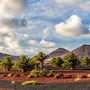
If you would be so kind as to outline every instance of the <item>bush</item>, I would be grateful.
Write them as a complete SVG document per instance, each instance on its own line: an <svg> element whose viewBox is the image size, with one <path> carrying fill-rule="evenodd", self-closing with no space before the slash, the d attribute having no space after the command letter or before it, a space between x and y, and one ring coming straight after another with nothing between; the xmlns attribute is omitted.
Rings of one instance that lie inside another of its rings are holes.
<svg viewBox="0 0 90 90"><path fill-rule="evenodd" d="M48 76L53 77L55 75L53 73L49 73Z"/></svg>
<svg viewBox="0 0 90 90"><path fill-rule="evenodd" d="M12 73L8 74L9 77L14 76L14 75L15 74Z"/></svg>
<svg viewBox="0 0 90 90"><path fill-rule="evenodd" d="M47 76L46 71L44 68L42 71L41 69L39 75L43 77L46 77Z"/></svg>
<svg viewBox="0 0 90 90"><path fill-rule="evenodd" d="M88 74L88 77L90 77L90 74Z"/></svg>
<svg viewBox="0 0 90 90"><path fill-rule="evenodd" d="M50 71L50 73L54 73L54 69Z"/></svg>
<svg viewBox="0 0 90 90"><path fill-rule="evenodd" d="M53 79L57 79L62 77L61 76L57 74L57 75L54 76Z"/></svg>
<svg viewBox="0 0 90 90"><path fill-rule="evenodd" d="M76 78L75 81L80 81L81 79L80 78Z"/></svg>
<svg viewBox="0 0 90 90"><path fill-rule="evenodd" d="M26 77L28 78L32 78L36 77L32 74L31 74Z"/></svg>
<svg viewBox="0 0 90 90"><path fill-rule="evenodd" d="M6 77L8 75L6 74L2 74L1 77Z"/></svg>
<svg viewBox="0 0 90 90"><path fill-rule="evenodd" d="M73 77L69 74L66 74L65 73L64 78L70 78Z"/></svg>
<svg viewBox="0 0 90 90"><path fill-rule="evenodd" d="M14 74L13 78L14 77L20 77L20 74Z"/></svg>
<svg viewBox="0 0 90 90"><path fill-rule="evenodd" d="M27 81L25 82L24 82L20 85L39 85L42 84L36 81Z"/></svg>
<svg viewBox="0 0 90 90"><path fill-rule="evenodd" d="M25 73L21 74L24 75L28 75Z"/></svg>
<svg viewBox="0 0 90 90"><path fill-rule="evenodd" d="M38 77L40 72L39 70L34 70L36 69L32 70L30 74L32 74L36 77Z"/></svg>
<svg viewBox="0 0 90 90"><path fill-rule="evenodd" d="M87 78L87 76L82 74L82 75L79 76L79 78Z"/></svg>
<svg viewBox="0 0 90 90"><path fill-rule="evenodd" d="M56 75L63 76L63 73L59 73Z"/></svg>

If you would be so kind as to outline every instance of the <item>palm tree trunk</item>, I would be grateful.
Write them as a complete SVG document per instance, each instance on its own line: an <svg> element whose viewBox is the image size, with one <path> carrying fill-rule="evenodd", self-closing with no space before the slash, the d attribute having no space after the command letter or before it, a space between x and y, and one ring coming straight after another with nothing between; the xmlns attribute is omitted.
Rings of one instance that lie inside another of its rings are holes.
<svg viewBox="0 0 90 90"><path fill-rule="evenodd" d="M43 63L42 61L41 66L40 68L43 69Z"/></svg>
<svg viewBox="0 0 90 90"><path fill-rule="evenodd" d="M8 71L10 71L10 68L8 68Z"/></svg>

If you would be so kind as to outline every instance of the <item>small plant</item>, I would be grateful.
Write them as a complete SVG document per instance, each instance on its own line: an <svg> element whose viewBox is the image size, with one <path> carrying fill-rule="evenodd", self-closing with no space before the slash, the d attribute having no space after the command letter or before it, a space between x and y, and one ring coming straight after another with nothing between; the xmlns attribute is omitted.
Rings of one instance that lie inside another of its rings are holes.
<svg viewBox="0 0 90 90"><path fill-rule="evenodd" d="M24 75L28 75L25 73L21 74Z"/></svg>
<svg viewBox="0 0 90 90"><path fill-rule="evenodd" d="M73 77L69 74L65 74L63 78L70 78Z"/></svg>
<svg viewBox="0 0 90 90"><path fill-rule="evenodd" d="M20 77L20 74L14 74L13 78L14 77Z"/></svg>
<svg viewBox="0 0 90 90"><path fill-rule="evenodd" d="M14 76L14 75L15 74L12 73L8 74L9 77Z"/></svg>
<svg viewBox="0 0 90 90"><path fill-rule="evenodd" d="M31 74L26 77L28 78L34 78L36 77L32 74Z"/></svg>
<svg viewBox="0 0 90 90"><path fill-rule="evenodd" d="M88 74L88 77L90 77L90 74Z"/></svg>
<svg viewBox="0 0 90 90"><path fill-rule="evenodd" d="M39 85L42 84L36 81L27 81L25 82L24 82L20 85Z"/></svg>
<svg viewBox="0 0 90 90"><path fill-rule="evenodd" d="M41 69L39 75L43 77L46 77L47 76L46 71L44 68L42 71Z"/></svg>
<svg viewBox="0 0 90 90"><path fill-rule="evenodd" d="M50 71L50 73L54 73L54 69Z"/></svg>
<svg viewBox="0 0 90 90"><path fill-rule="evenodd" d="M8 75L6 74L2 74L1 77L6 77Z"/></svg>
<svg viewBox="0 0 90 90"><path fill-rule="evenodd" d="M80 81L81 79L80 78L76 78L75 81Z"/></svg>
<svg viewBox="0 0 90 90"><path fill-rule="evenodd" d="M11 81L12 84L16 83L14 82L16 81Z"/></svg>
<svg viewBox="0 0 90 90"><path fill-rule="evenodd" d="M38 77L40 72L39 70L34 70L36 69L32 70L30 74L32 74L36 77Z"/></svg>
<svg viewBox="0 0 90 90"><path fill-rule="evenodd" d="M63 73L59 73L56 75L63 76Z"/></svg>
<svg viewBox="0 0 90 90"><path fill-rule="evenodd" d="M53 77L55 75L53 73L49 73L48 76Z"/></svg>
<svg viewBox="0 0 90 90"><path fill-rule="evenodd" d="M79 76L79 78L87 78L87 76L82 74L82 75Z"/></svg>
<svg viewBox="0 0 90 90"><path fill-rule="evenodd" d="M90 78L86 79L89 80L90 80Z"/></svg>
<svg viewBox="0 0 90 90"><path fill-rule="evenodd" d="M57 74L57 75L54 76L53 79L57 79L62 77L61 76Z"/></svg>

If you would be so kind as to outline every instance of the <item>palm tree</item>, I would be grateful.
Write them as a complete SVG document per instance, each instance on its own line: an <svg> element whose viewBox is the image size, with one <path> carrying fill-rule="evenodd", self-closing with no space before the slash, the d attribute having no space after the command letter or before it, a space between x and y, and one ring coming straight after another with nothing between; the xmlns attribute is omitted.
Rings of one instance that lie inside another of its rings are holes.
<svg viewBox="0 0 90 90"><path fill-rule="evenodd" d="M81 65L85 65L83 64L89 65L90 61L90 57L89 59L86 55L82 60L81 63Z"/></svg>
<svg viewBox="0 0 90 90"><path fill-rule="evenodd" d="M50 60L50 65L57 66L61 67L61 65L63 62L62 58L60 57L56 57L58 58L52 58L51 62Z"/></svg>
<svg viewBox="0 0 90 90"><path fill-rule="evenodd" d="M43 69L43 63L45 59L46 59L48 55L44 55L46 54L44 52L40 52L36 55L37 61L39 61L41 65L41 67L39 68Z"/></svg>
<svg viewBox="0 0 90 90"><path fill-rule="evenodd" d="M17 61L15 61L14 66L14 68L18 68L22 70L22 72L26 72L28 68L29 70L31 67L30 63L29 62L29 57L28 59L26 55L21 55Z"/></svg>
<svg viewBox="0 0 90 90"><path fill-rule="evenodd" d="M10 56L6 56L5 58L4 56L4 59L1 63L1 67L4 68L8 69L9 72L10 70L14 64L12 61L14 59Z"/></svg>
<svg viewBox="0 0 90 90"><path fill-rule="evenodd" d="M73 53L71 53L67 55L64 59L64 63L62 64L64 68L65 67L70 67L72 71L73 70L74 70L76 65L79 65L80 63L80 61L79 61L77 56Z"/></svg>

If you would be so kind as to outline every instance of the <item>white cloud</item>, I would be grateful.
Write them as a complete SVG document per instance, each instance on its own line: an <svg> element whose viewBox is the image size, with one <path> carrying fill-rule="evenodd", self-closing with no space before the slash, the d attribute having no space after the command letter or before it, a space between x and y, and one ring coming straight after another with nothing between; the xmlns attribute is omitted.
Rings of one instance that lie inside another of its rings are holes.
<svg viewBox="0 0 90 90"><path fill-rule="evenodd" d="M30 40L29 39L28 44L35 45L37 45L42 46L46 48L52 48L57 46L56 43L52 42L45 41L43 38L40 42L39 42L35 40Z"/></svg>
<svg viewBox="0 0 90 90"><path fill-rule="evenodd" d="M85 2L81 4L80 5L81 8L85 11L90 12L90 1L86 1L88 2Z"/></svg>
<svg viewBox="0 0 90 90"><path fill-rule="evenodd" d="M76 6L83 2L85 0L56 0L55 2L55 6L60 7L58 8L63 8L67 6L71 6L76 5Z"/></svg>
<svg viewBox="0 0 90 90"><path fill-rule="evenodd" d="M6 36L4 39L4 44L8 46L8 48L13 49L18 49L19 48L20 50L21 46L17 37L18 37L17 34L15 34L9 33L9 36Z"/></svg>
<svg viewBox="0 0 90 90"><path fill-rule="evenodd" d="M31 36L28 34L24 34L24 36L23 34L24 38L29 38Z"/></svg>
<svg viewBox="0 0 90 90"><path fill-rule="evenodd" d="M45 46L43 47L50 48L58 46L55 44L57 43L52 42L48 42L43 39L40 41L40 45Z"/></svg>
<svg viewBox="0 0 90 90"><path fill-rule="evenodd" d="M12 13L16 14L16 15L24 12L28 5L28 0L0 0L0 12L1 16L2 14L6 16L7 15L14 14Z"/></svg>
<svg viewBox="0 0 90 90"><path fill-rule="evenodd" d="M48 36L50 33L48 29L44 29L43 32L45 36Z"/></svg>
<svg viewBox="0 0 90 90"><path fill-rule="evenodd" d="M38 41L34 40L29 40L28 43L32 45L38 45L40 43Z"/></svg>
<svg viewBox="0 0 90 90"><path fill-rule="evenodd" d="M89 33L89 29L82 24L81 19L82 18L80 18L76 15L72 15L69 19L64 22L62 22L59 24L55 25L56 33L60 33L58 34L69 37L74 37L79 36L83 34L88 34Z"/></svg>

